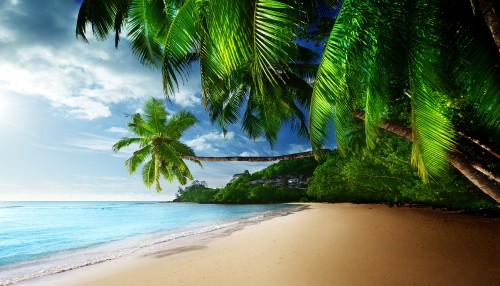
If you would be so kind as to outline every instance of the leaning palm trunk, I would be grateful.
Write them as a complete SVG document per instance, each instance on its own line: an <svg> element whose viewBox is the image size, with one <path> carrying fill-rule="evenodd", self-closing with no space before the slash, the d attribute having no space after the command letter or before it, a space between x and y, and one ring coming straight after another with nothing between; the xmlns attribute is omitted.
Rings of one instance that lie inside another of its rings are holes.
<svg viewBox="0 0 500 286"><path fill-rule="evenodd" d="M283 160L287 160L300 158L313 157L314 155L312 151L307 151L305 152L295 153L283 155L275 156L258 157L250 156L240 156L218 157L202 157L198 156L180 155L184 159L208 162L220 162L235 161L258 162L267 162Z"/></svg>
<svg viewBox="0 0 500 286"><path fill-rule="evenodd" d="M477 0L478 3L486 23L500 52L500 6L496 0Z"/></svg>
<svg viewBox="0 0 500 286"><path fill-rule="evenodd" d="M487 178L479 171L467 160L460 153L454 152L448 160L452 166L456 169L478 188L497 202L500 203L500 190L492 181ZM397 123L386 121L383 120L379 125L379 127L404 138L412 142L412 130ZM357 119L365 120L365 113L362 111L357 111L353 114Z"/></svg>

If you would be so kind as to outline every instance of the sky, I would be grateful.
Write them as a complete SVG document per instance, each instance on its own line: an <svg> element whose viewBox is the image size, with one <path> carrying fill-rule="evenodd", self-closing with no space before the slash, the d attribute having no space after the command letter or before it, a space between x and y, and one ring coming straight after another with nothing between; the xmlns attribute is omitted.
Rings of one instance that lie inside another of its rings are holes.
<svg viewBox="0 0 500 286"><path fill-rule="evenodd" d="M124 162L135 149L128 148L116 154L111 151L111 146L122 137L132 135L127 132L125 115L140 112L144 101L149 97L163 98L161 71L142 66L132 52L124 34L119 46L115 49L113 35L104 41L97 41L90 35L88 45L75 37L75 26L79 5L77 1L2 0L0 7L0 201L27 200L172 200L180 184L162 181L163 192L159 193L143 185L140 174L130 175L124 166ZM237 124L231 127L225 137L216 125L212 125L201 103L199 71L194 67L189 80L180 86L180 90L167 106L170 113L185 109L194 113L200 122L187 131L181 141L189 145L200 156L256 156L276 155L311 150L307 139L299 138L287 127L282 130L275 146L271 149L266 141L249 139L240 131L241 127ZM203 163L203 169L195 164L189 164L195 180L205 180L211 188L224 186L234 174L247 170L254 172L263 168L271 163L227 162L223 163Z"/></svg>

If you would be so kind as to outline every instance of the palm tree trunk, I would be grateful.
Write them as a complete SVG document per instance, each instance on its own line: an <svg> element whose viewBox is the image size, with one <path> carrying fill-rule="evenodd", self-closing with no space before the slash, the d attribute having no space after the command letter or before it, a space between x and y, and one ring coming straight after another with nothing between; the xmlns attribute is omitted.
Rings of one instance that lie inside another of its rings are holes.
<svg viewBox="0 0 500 286"><path fill-rule="evenodd" d="M180 155L184 159L201 161L210 162L220 162L235 161L258 162L270 162L274 161L295 159L300 158L313 157L314 155L312 151L308 151L304 152L282 155L276 156L256 157L258 156L240 156L218 157L205 157L185 155Z"/></svg>
<svg viewBox="0 0 500 286"><path fill-rule="evenodd" d="M478 3L486 23L500 52L500 5L498 0L477 0Z"/></svg>
<svg viewBox="0 0 500 286"><path fill-rule="evenodd" d="M487 151L498 159L500 159L500 154L494 150L490 147L484 144L478 140L467 135L462 132L459 131L458 134L472 142L477 145L483 149Z"/></svg>
<svg viewBox="0 0 500 286"><path fill-rule="evenodd" d="M500 191L498 187L474 167L474 165L467 160L459 153L453 153L451 157L448 160L452 166L456 169L478 188L498 203L500 203ZM405 127L400 124L384 120L380 123L379 127L392 133L400 136L412 142L412 132L411 128ZM360 120L365 120L365 113L362 111L356 111L353 115Z"/></svg>

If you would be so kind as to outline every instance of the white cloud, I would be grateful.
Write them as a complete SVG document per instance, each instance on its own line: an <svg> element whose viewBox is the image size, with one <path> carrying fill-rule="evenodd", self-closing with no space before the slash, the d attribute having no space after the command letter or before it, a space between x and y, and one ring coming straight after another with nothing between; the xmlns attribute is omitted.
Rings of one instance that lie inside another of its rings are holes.
<svg viewBox="0 0 500 286"><path fill-rule="evenodd" d="M136 58L132 57L126 47L121 47L125 52L116 52L112 55L105 51L110 43L106 42L100 43L96 46L86 45L76 40L59 49L34 45L13 50L10 56L0 55L0 64L2 68L0 72L0 92L28 96L37 96L48 100L52 105L71 117L91 120L111 116L110 105L151 96L162 96L161 81L159 73L140 66ZM196 97L190 97L186 95L181 97L186 104L195 104ZM0 40L14 37L0 28Z"/></svg>
<svg viewBox="0 0 500 286"><path fill-rule="evenodd" d="M260 154L254 150L252 151L245 151L240 154L240 156L249 157L253 157L260 156Z"/></svg>
<svg viewBox="0 0 500 286"><path fill-rule="evenodd" d="M191 88L190 88L185 87L180 89L178 93L175 94L175 97L172 98L172 101L182 107L190 107L199 106L201 103L201 99L202 98L198 97L200 89L195 90Z"/></svg>
<svg viewBox="0 0 500 286"><path fill-rule="evenodd" d="M113 133L122 134L127 135L125 134L130 134L130 131L128 129L120 127L111 127L106 130L107 131Z"/></svg>
<svg viewBox="0 0 500 286"><path fill-rule="evenodd" d="M71 97L63 98L58 102L52 104L57 107L62 107L69 110L67 112L77 118L88 119L90 120L98 118L107 117L112 116L108 106L106 106L102 103L91 99L87 97L79 96Z"/></svg>
<svg viewBox="0 0 500 286"><path fill-rule="evenodd" d="M13 32L8 29L4 29L6 28L0 26L0 42L6 43L8 42L12 42L16 40L16 36Z"/></svg>
<svg viewBox="0 0 500 286"><path fill-rule="evenodd" d="M185 143L196 151L209 151L216 152L220 150L220 148L225 146L229 141L229 140L233 139L235 135L234 132L229 132L224 136L223 132L214 131L201 135L196 136L194 139L186 141Z"/></svg>
<svg viewBox="0 0 500 286"><path fill-rule="evenodd" d="M77 139L72 139L68 140L67 144L71 146L89 150L96 151L106 151L111 152L113 144L116 143L114 140L95 138L79 138Z"/></svg>
<svg viewBox="0 0 500 286"><path fill-rule="evenodd" d="M289 144L288 147L287 152L290 153L298 153L302 152L311 151L312 150L310 146L298 144Z"/></svg>
<svg viewBox="0 0 500 286"><path fill-rule="evenodd" d="M117 141L117 139L112 138L104 136L96 135L94 134L81 132L79 137L73 138L69 138L65 140L65 144L70 146L92 151L105 151L111 153L112 147Z"/></svg>

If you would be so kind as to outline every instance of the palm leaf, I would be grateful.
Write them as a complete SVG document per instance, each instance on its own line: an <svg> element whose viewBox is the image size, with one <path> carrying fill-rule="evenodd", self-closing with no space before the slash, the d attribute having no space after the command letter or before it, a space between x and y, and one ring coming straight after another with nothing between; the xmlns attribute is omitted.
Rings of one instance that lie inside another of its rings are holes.
<svg viewBox="0 0 500 286"><path fill-rule="evenodd" d="M164 127L167 119L168 114L165 108L164 103L152 97L144 103L144 115L146 119L147 124L152 128L154 133L161 133L164 131Z"/></svg>
<svg viewBox="0 0 500 286"><path fill-rule="evenodd" d="M187 78L190 70L190 61L186 61L192 51L198 38L195 26L196 21L195 16L195 0L187 0L183 6L178 11L170 26L165 42L163 58L162 73L164 93L168 96L174 94L178 85L177 74Z"/></svg>
<svg viewBox="0 0 500 286"><path fill-rule="evenodd" d="M252 74L260 93L264 93L264 79L270 82L277 84L276 75L280 75L275 68L277 66L286 65L288 57L297 53L297 48L294 42L294 31L296 28L296 24L290 13L292 9L290 6L282 2L274 0L261 0L256 2L254 14L253 31L253 51Z"/></svg>
<svg viewBox="0 0 500 286"><path fill-rule="evenodd" d="M104 40L117 24L115 24L115 17L117 12L116 1L114 0L83 0L78 13L76 28L76 37L81 39L85 42L88 42L85 34L87 25L89 22L91 25L92 31L98 40ZM123 13L125 11L121 10L119 11ZM122 15L118 16L122 18Z"/></svg>
<svg viewBox="0 0 500 286"><path fill-rule="evenodd" d="M127 127L128 127L130 131L144 138L149 138L154 132L154 131L150 125L145 121L139 113L135 113L137 114L132 115L132 122L127 123Z"/></svg>
<svg viewBox="0 0 500 286"><path fill-rule="evenodd" d="M133 174L141 164L145 161L147 157L151 155L152 151L152 147L149 145L146 146L134 152L130 158L125 161L125 165L130 174Z"/></svg>
<svg viewBox="0 0 500 286"><path fill-rule="evenodd" d="M212 40L208 34L205 32L201 34L199 46L200 62L200 74L202 91L202 101L205 108L211 112L212 106L223 101L223 97L227 94L227 90L226 85L230 77L234 76L234 73L230 75L224 75L220 62L222 61L217 51L216 51ZM206 26L202 29L206 32ZM237 70L235 74L239 74Z"/></svg>
<svg viewBox="0 0 500 286"><path fill-rule="evenodd" d="M143 167L142 172L142 176L144 184L150 189L152 185L155 181L156 177L155 172L155 158L153 158L147 162Z"/></svg>
<svg viewBox="0 0 500 286"><path fill-rule="evenodd" d="M116 143L112 146L112 148L113 152L117 152L123 148L135 143L136 144L140 144L143 142L143 138L129 138L125 137L121 139Z"/></svg>
<svg viewBox="0 0 500 286"><path fill-rule="evenodd" d="M454 88L458 90L458 96L464 96L469 103L475 106L476 111L488 126L500 131L500 100L498 95L500 94L500 54L490 39L491 35L483 30L483 27L478 24L475 18L470 19L471 15L468 20L467 14L459 18L463 21L454 21L449 29L457 30L447 44L450 48L446 50L447 57L448 61L443 64L451 71Z"/></svg>
<svg viewBox="0 0 500 286"><path fill-rule="evenodd" d="M154 149L154 153L160 158L162 162L166 162L170 165L178 165L183 163L182 158L181 158L179 153L173 148L172 143L173 142L169 142L161 141Z"/></svg>
<svg viewBox="0 0 500 286"><path fill-rule="evenodd" d="M130 0L116 0L116 5L117 10L116 15L114 20L115 40L115 48L117 48L119 43L121 31L126 19L128 18L128 12L130 4Z"/></svg>
<svg viewBox="0 0 500 286"><path fill-rule="evenodd" d="M325 50L319 66L311 101L309 120L309 131L313 150L317 152L323 149L324 142L328 136L328 129L333 119L335 125L336 139L340 151L345 154L348 144L349 125L351 126L353 108L353 104L346 77L349 59L355 56L350 55L350 49L356 44L355 42L362 31L363 23L363 12L367 9L355 1L345 1L327 42Z"/></svg>
<svg viewBox="0 0 500 286"><path fill-rule="evenodd" d="M168 121L164 129L164 133L171 139L178 140L186 130L198 122L198 121L194 115L188 111L182 110L171 117Z"/></svg>
<svg viewBox="0 0 500 286"><path fill-rule="evenodd" d="M412 164L417 167L421 177L426 181L428 174L435 175L442 174L449 165L447 161L448 154L454 147L454 134L453 127L449 119L444 116L442 107L448 101L442 78L436 68L441 56L440 39L438 29L441 25L439 18L439 1L421 1L415 4L411 34L413 43L409 51L409 68L411 83L412 118L413 140Z"/></svg>
<svg viewBox="0 0 500 286"><path fill-rule="evenodd" d="M157 68L160 67L163 59L163 43L159 41L158 34L169 26L172 16L165 13L167 11L163 0L133 0L130 6L128 25L128 36L131 42L131 47L134 54L137 55L141 63Z"/></svg>
<svg viewBox="0 0 500 286"><path fill-rule="evenodd" d="M251 59L252 49L252 26L253 17L248 17L254 14L255 1L244 1L220 0L218 1L210 1L206 11L206 19L207 31L213 41L214 47L218 54L220 59L220 66L224 74L229 74L244 65Z"/></svg>
<svg viewBox="0 0 500 286"><path fill-rule="evenodd" d="M225 134L227 131L228 125L236 123L240 116L241 107L248 98L249 96L249 86L247 82L251 80L248 71L245 69L240 69L223 79L219 79L219 88L211 89L209 96L206 101L208 111L212 122L216 122Z"/></svg>

